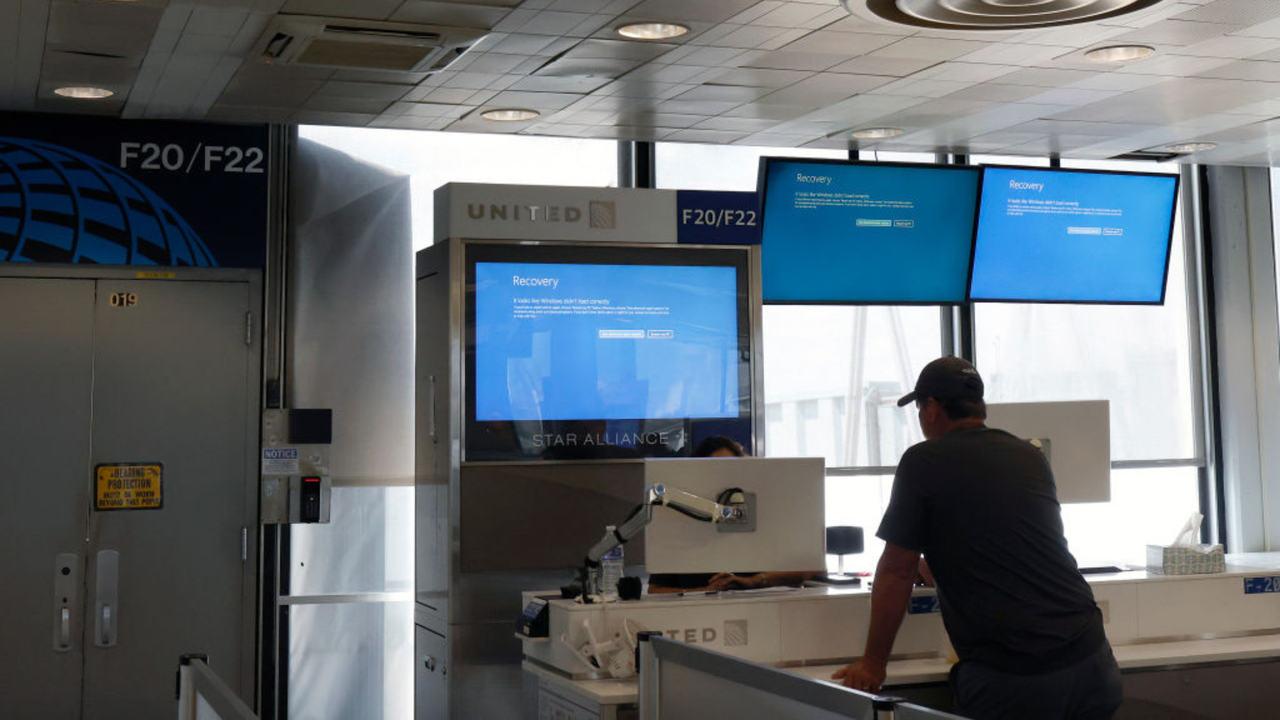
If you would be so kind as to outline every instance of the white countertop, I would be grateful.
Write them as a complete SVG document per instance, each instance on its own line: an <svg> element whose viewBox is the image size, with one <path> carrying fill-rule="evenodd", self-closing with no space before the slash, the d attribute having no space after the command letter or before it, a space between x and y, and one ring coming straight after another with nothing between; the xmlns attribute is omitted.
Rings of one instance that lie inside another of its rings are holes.
<svg viewBox="0 0 1280 720"><path fill-rule="evenodd" d="M1114 647L1114 653L1122 670L1129 670L1280 657L1280 634L1270 635L1140 644ZM602 705L638 703L636 678L623 679L573 680L533 662L526 661L522 667L546 681ZM946 682L951 665L944 657L897 660L889 663L886 689L895 686ZM780 668L786 672L821 681L832 682L831 675L845 664L828 664Z"/></svg>
<svg viewBox="0 0 1280 720"><path fill-rule="evenodd" d="M1210 639L1185 639L1176 637L1155 641L1153 635L1178 635L1174 632L1147 633L1147 639L1134 638L1134 633L1123 636L1134 642L1113 646L1121 670L1280 658L1280 617L1275 624L1252 625L1259 630ZM1189 582L1205 591L1175 593L1188 603L1201 602L1200 596L1228 601L1228 613L1254 607L1264 596L1274 609L1276 595L1250 595L1257 600L1238 601L1255 605L1232 605L1240 595L1240 589L1226 591L1197 583L1232 577L1280 575L1280 553L1227 554L1225 572L1215 574L1168 576L1143 570L1127 570L1115 573L1086 575L1088 583L1110 587L1112 617L1127 612L1131 621L1135 600L1121 601L1138 596L1146 583ZM842 596L865 596L871 592L866 583L860 587L831 586L703 593L646 595L638 600L603 605L582 605L570 600L552 599L550 603L570 613L591 609L634 608L671 608L673 603L692 608L732 603L786 603ZM549 683L600 704L628 704L636 702L636 680L574 680L535 661L525 661L524 667ZM887 686L946 682L951 663L943 656L936 656L890 661ZM808 678L826 681L843 664L818 664L780 668ZM1148 595L1160 610L1169 610L1168 591L1153 589ZM916 588L915 595L933 594L932 588ZM1137 592L1118 587L1129 582L1137 585Z"/></svg>

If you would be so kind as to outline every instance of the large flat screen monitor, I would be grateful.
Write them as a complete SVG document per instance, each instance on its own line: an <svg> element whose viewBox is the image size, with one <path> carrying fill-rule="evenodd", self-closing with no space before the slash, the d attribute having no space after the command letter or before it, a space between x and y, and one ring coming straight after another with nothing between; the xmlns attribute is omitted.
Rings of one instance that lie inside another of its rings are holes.
<svg viewBox="0 0 1280 720"><path fill-rule="evenodd" d="M1178 186L1178 175L988 166L984 168L981 205L969 296L977 301L1161 304L1164 296Z"/></svg>
<svg viewBox="0 0 1280 720"><path fill-rule="evenodd" d="M550 459L594 459L685 455L704 436L723 433L749 446L751 394L748 256L744 248L709 248L473 243L466 245L466 393L465 456L467 460Z"/></svg>
<svg viewBox="0 0 1280 720"><path fill-rule="evenodd" d="M976 167L780 158L762 158L760 172L762 212L762 300L767 303L930 304L964 302L967 287L981 170Z"/></svg>
<svg viewBox="0 0 1280 720"><path fill-rule="evenodd" d="M644 485L662 484L712 500L729 487L756 494L756 528L754 532L720 532L716 524L695 521L669 508L657 507L644 534L646 569L649 573L681 573L818 571L825 569L825 464L823 458L696 458L672 460L646 460Z"/></svg>

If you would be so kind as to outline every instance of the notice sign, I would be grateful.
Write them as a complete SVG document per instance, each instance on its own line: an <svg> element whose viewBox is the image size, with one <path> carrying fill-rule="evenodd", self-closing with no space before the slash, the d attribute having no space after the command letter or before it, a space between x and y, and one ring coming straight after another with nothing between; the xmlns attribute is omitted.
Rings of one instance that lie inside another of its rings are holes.
<svg viewBox="0 0 1280 720"><path fill-rule="evenodd" d="M163 468L162 463L122 463L118 464L99 464L95 471L95 509L99 511L153 509L162 508L163 496L162 484Z"/></svg>

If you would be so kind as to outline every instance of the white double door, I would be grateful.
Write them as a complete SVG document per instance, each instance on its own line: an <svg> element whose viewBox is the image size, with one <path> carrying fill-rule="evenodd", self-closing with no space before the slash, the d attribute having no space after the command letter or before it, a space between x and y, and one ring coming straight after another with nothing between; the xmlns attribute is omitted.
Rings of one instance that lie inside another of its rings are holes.
<svg viewBox="0 0 1280 720"><path fill-rule="evenodd" d="M0 266L0 577L0 718L172 718L175 713L175 673L181 654L207 654L215 671L252 704L256 503L252 471L257 425L258 343L247 323L255 291L250 282L209 280L218 272L200 271L195 281L176 273L167 279L139 280L120 270L95 277L71 270L58 277L14 276ZM95 467L132 464L161 467L159 498L131 501L140 508L106 509L95 482Z"/></svg>

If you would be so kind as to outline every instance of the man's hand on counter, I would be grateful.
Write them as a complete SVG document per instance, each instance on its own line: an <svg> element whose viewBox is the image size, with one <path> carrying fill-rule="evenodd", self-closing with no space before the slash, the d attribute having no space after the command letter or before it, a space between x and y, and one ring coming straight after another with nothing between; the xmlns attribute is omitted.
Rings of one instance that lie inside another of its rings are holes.
<svg viewBox="0 0 1280 720"><path fill-rule="evenodd" d="M878 692L884 681L887 673L885 664L872 662L864 658L853 662L838 670L832 675L832 679L839 681L845 686L857 690L873 693Z"/></svg>

